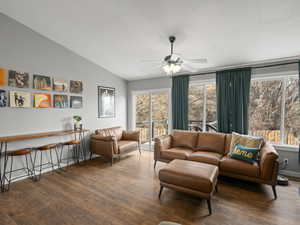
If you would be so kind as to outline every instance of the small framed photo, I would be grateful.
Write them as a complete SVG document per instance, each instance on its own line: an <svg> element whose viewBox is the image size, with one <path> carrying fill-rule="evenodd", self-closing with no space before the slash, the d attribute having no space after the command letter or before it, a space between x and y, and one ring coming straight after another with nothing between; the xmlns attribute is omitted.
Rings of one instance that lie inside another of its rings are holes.
<svg viewBox="0 0 300 225"><path fill-rule="evenodd" d="M83 85L82 81L78 81L70 80L70 91L71 93L80 94L83 92Z"/></svg>
<svg viewBox="0 0 300 225"><path fill-rule="evenodd" d="M58 79L54 78L53 81L53 90L57 92L67 92L68 90L68 81L66 80Z"/></svg>
<svg viewBox="0 0 300 225"><path fill-rule="evenodd" d="M8 85L12 87L23 88L29 88L29 74L27 73L21 72L10 70L9 69Z"/></svg>
<svg viewBox="0 0 300 225"><path fill-rule="evenodd" d="M110 118L115 117L115 88L109 87L98 86L98 118Z"/></svg>
<svg viewBox="0 0 300 225"><path fill-rule="evenodd" d="M8 106L7 105L7 92L4 90L0 90L0 108Z"/></svg>
<svg viewBox="0 0 300 225"><path fill-rule="evenodd" d="M33 75L33 87L34 89L45 90L51 91L52 87L51 89L51 79L49 76L39 75L35 75L37 74Z"/></svg>
<svg viewBox="0 0 300 225"><path fill-rule="evenodd" d="M78 109L83 107L83 100L81 96L70 96L70 107L73 108Z"/></svg>

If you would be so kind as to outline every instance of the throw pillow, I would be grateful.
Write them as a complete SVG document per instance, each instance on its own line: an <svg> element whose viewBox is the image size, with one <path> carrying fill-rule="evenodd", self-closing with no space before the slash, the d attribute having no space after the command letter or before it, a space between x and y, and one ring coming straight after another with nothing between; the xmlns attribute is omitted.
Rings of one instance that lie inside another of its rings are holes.
<svg viewBox="0 0 300 225"><path fill-rule="evenodd" d="M252 164L256 161L257 161L257 157L260 150L259 148L251 148L243 146L239 144L237 144L234 149L229 155L231 158L244 161Z"/></svg>
<svg viewBox="0 0 300 225"><path fill-rule="evenodd" d="M264 141L263 137L259 137L247 135L244 135L233 132L232 135L230 147L230 153L234 150L236 145L239 144L246 147L253 148L261 149L262 145L263 145Z"/></svg>

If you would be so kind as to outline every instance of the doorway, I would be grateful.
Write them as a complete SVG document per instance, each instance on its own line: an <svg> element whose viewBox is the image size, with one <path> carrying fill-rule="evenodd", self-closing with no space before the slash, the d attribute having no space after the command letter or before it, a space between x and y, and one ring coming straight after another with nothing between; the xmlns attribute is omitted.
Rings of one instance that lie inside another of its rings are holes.
<svg viewBox="0 0 300 225"><path fill-rule="evenodd" d="M140 130L141 134L142 148L148 151L153 151L154 141L156 137L165 135L169 134L170 128L170 89L165 89L163 90L156 90L141 92L135 92L133 96L135 104L134 105L134 123L135 129Z"/></svg>

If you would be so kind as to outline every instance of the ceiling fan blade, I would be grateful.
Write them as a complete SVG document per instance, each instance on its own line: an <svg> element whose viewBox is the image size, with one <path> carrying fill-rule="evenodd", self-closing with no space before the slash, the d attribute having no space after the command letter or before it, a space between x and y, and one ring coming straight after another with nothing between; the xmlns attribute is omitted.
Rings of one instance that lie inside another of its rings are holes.
<svg viewBox="0 0 300 225"><path fill-rule="evenodd" d="M184 59L184 61L191 63L200 63L204 64L207 63L207 59L205 58L200 58L198 59Z"/></svg>
<svg viewBox="0 0 300 225"><path fill-rule="evenodd" d="M142 59L144 60L140 60L140 62L145 63L157 63L155 62L160 63L162 62L162 60L154 59Z"/></svg>
<svg viewBox="0 0 300 225"><path fill-rule="evenodd" d="M194 72L192 73L197 72L197 69L191 66L186 63L183 63L182 66L183 70L185 70L189 72Z"/></svg>

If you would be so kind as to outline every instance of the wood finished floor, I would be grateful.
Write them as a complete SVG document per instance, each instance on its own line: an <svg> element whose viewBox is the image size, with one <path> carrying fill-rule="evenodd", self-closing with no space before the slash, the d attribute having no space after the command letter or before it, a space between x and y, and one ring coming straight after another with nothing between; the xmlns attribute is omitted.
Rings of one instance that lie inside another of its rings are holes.
<svg viewBox="0 0 300 225"><path fill-rule="evenodd" d="M271 225L300 225L300 199L298 191L300 183L293 182L287 187L278 187L278 200L272 201L272 189L268 186L256 184L225 178L221 178L219 184L219 192L212 198L213 214L208 216L207 206L204 200L188 195L165 189L160 202L158 198L159 184L157 176L158 169L163 167L164 163L158 163L156 171L153 170L153 153L143 152L141 156L135 151L112 166L98 158L78 166L73 166L66 172L57 172L45 174L40 181L35 183L28 179L12 184L10 192L0 194L0 225L109 225L156 225L161 221L171 221L187 225L197 224L214 225L233 225L237 224L250 225L258 224Z"/></svg>

